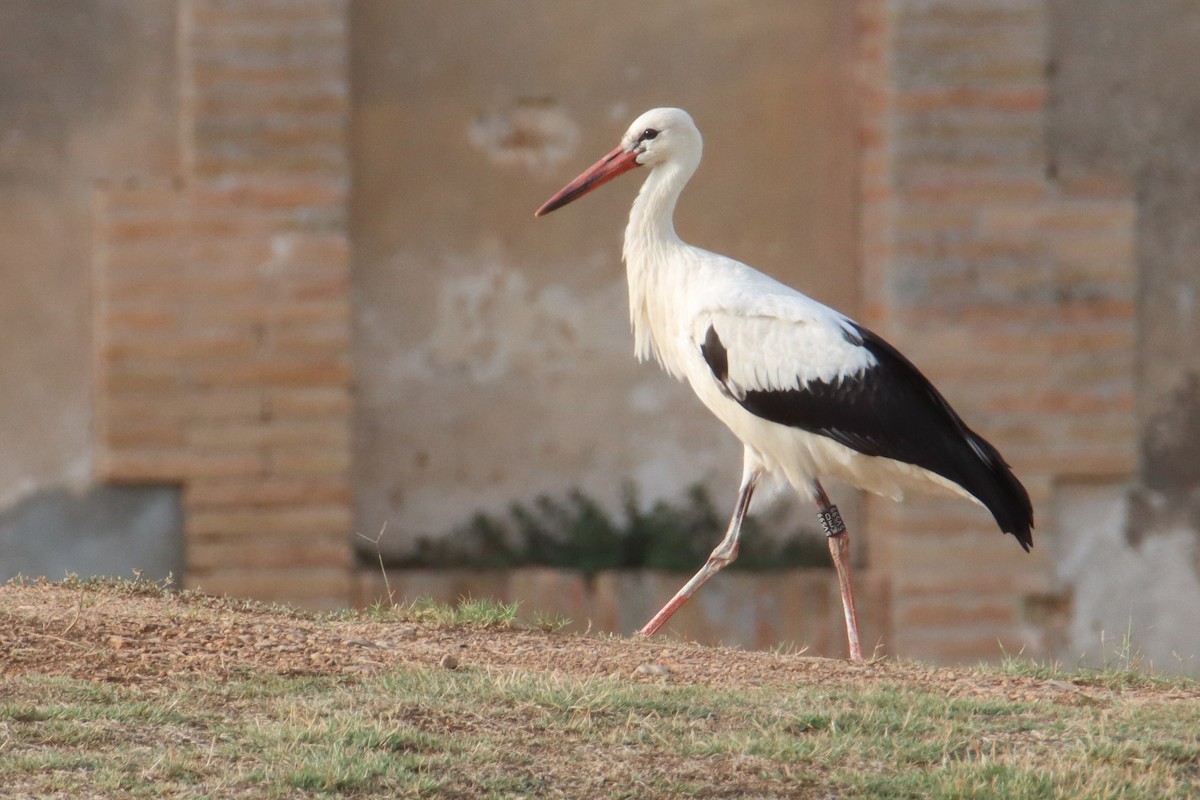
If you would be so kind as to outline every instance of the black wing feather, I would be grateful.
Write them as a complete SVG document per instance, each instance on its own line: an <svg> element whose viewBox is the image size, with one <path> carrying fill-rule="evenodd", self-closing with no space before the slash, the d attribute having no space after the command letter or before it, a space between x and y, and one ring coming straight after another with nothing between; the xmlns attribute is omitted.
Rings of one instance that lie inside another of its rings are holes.
<svg viewBox="0 0 1200 800"><path fill-rule="evenodd" d="M796 390L748 390L742 396L729 392L747 411L767 420L828 437L864 455L884 457L916 465L956 483L987 506L1003 531L1014 535L1027 552L1032 544L1033 511L1028 494L994 446L968 428L928 379L895 348L869 330L856 326L854 342L870 351L878 363L862 373L830 383L815 380ZM711 325L701 350L716 379L727 387L729 354Z"/></svg>

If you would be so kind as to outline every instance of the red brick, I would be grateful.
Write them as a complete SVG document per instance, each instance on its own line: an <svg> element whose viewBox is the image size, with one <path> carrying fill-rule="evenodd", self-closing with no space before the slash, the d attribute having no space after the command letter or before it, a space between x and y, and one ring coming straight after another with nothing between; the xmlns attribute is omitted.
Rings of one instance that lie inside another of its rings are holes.
<svg viewBox="0 0 1200 800"><path fill-rule="evenodd" d="M102 229L104 236L118 244L133 241L141 242L158 241L181 244L193 237L221 237L238 235L244 231L244 226L235 218L203 220L179 215L169 215L158 218L128 219L114 219Z"/></svg>
<svg viewBox="0 0 1200 800"><path fill-rule="evenodd" d="M279 178L271 181L259 182L244 181L229 187L201 181L191 195L195 207L202 212L226 213L232 210L244 210L248 208L276 211L302 211L316 207L330 207L339 208L346 202L347 192L344 181ZM316 237L339 241L345 238L340 234L336 236Z"/></svg>
<svg viewBox="0 0 1200 800"><path fill-rule="evenodd" d="M160 450L146 448L104 452L98 455L97 472L106 479L116 482L145 482L160 483L192 480L202 478L261 475L266 470L264 457L243 453L196 453L180 452L174 449Z"/></svg>
<svg viewBox="0 0 1200 800"><path fill-rule="evenodd" d="M252 90L233 84L222 91L209 89L196 97L195 114L205 117L260 115L266 116L311 114L324 115L343 113L348 109L348 99L345 92L331 90L322 85L294 87L287 93L277 93L264 97L262 92Z"/></svg>
<svg viewBox="0 0 1200 800"><path fill-rule="evenodd" d="M276 359L245 364L232 364L221 367L206 367L195 370L194 379L197 385L203 387L252 386L275 387L302 386L342 386L348 383L350 376L349 364L340 360L292 360Z"/></svg>
<svg viewBox="0 0 1200 800"><path fill-rule="evenodd" d="M197 421L187 426L183 441L189 446L201 449L232 449L288 445L344 448L349 446L349 425L345 419L327 420L291 419L265 419L253 421Z"/></svg>
<svg viewBox="0 0 1200 800"><path fill-rule="evenodd" d="M192 481L184 488L184 503L190 510L236 507L249 508L272 507L289 507L310 504L350 507L352 495L347 477L316 477L290 478L271 476L257 480L226 480L216 479Z"/></svg>
<svg viewBox="0 0 1200 800"><path fill-rule="evenodd" d="M1059 176L1057 182L1060 191L1064 196L1089 198L1093 200L1107 199L1125 203L1129 203L1133 199L1134 190L1128 177L1120 176L1114 173L1093 173L1090 174Z"/></svg>
<svg viewBox="0 0 1200 800"><path fill-rule="evenodd" d="M342 174L347 166L343 162L343 156L337 142L331 142L323 148L316 148L274 150L267 142L258 144L241 142L239 147L228 146L198 151L196 157L196 169L199 174L206 177L220 177L232 173L257 174L273 174L283 172L294 172L330 175ZM293 220L291 225L281 226L281 230L307 230L312 224L303 220Z"/></svg>
<svg viewBox="0 0 1200 800"><path fill-rule="evenodd" d="M1135 271L1134 256L1134 240L1131 231L1105 233L1094 231L1052 237L1049 243L1051 252L1063 273L1063 281L1079 280L1084 277L1117 279L1130 284Z"/></svg>
<svg viewBox="0 0 1200 800"><path fill-rule="evenodd" d="M999 111L1039 111L1044 108L1047 94L1046 89L1042 86L1010 88L980 88L959 86L950 88L928 89L898 93L895 98L895 106L898 111L908 113L923 113L950 108L957 109L983 109Z"/></svg>
<svg viewBox="0 0 1200 800"><path fill-rule="evenodd" d="M1118 411L1131 414L1134 410L1134 397L1132 391L1112 393L1100 386L1099 391L1053 391L1031 392L1026 390L1013 393L991 392L983 409L989 411L1019 411L1036 414L1082 414L1100 411Z"/></svg>
<svg viewBox="0 0 1200 800"><path fill-rule="evenodd" d="M191 44L194 49L203 52L240 53L250 55L277 53L289 56L306 58L326 51L341 53L346 43L347 31L338 14L328 13L324 16L306 17L304 23L298 24L296 19L284 15L291 10L288 6L276 7L279 12L268 21L262 19L256 24L246 24L244 16L237 17L240 24L232 24L233 17L224 17L224 23L217 22L220 18L200 13L193 28Z"/></svg>
<svg viewBox="0 0 1200 800"><path fill-rule="evenodd" d="M1039 226L1050 231L1065 231L1084 232L1109 231L1126 238L1132 238L1133 229L1136 219L1136 205L1131 202L1116 202L1107 199L1099 200L1089 198L1081 200L1062 199L1052 204L1040 215Z"/></svg>
<svg viewBox="0 0 1200 800"><path fill-rule="evenodd" d="M986 598L994 602L1008 598L1016 591L1032 592L1044 585L1044 579L1030 575L1015 576L1005 571L978 568L946 570L936 583L910 583L904 587L904 598L896 606L934 603L940 605L957 602L979 603Z"/></svg>
<svg viewBox="0 0 1200 800"><path fill-rule="evenodd" d="M898 611L895 622L904 629L927 627L943 629L964 627L993 629L1000 627L1011 627L1019 621L1019 612L1010 602L990 605L974 605L952 604L939 602L931 604L906 603Z"/></svg>
<svg viewBox="0 0 1200 800"><path fill-rule="evenodd" d="M146 213L157 218L176 209L182 210L186 207L187 195L174 186L168 185L141 185L133 187L123 187L118 184L105 186L102 192L98 193L98 200L101 222L131 214Z"/></svg>
<svg viewBox="0 0 1200 800"><path fill-rule="evenodd" d="M994 180L982 180L982 176L928 174L924 175L913 175L905 184L903 194L906 200L924 202L963 203L975 205L986 202L1028 202L1042 200L1046 193L1046 187L1042 179L1014 177L1002 180L998 174Z"/></svg>
<svg viewBox="0 0 1200 800"><path fill-rule="evenodd" d="M219 540L191 539L187 547L187 562L190 569L197 571L215 570L232 565L248 568L261 568L350 567L353 554L347 542L321 537L294 536L285 538L264 539L258 536L247 536L237 540Z"/></svg>
<svg viewBox="0 0 1200 800"><path fill-rule="evenodd" d="M262 392L256 389L234 389L225 391L164 393L160 392L124 392L106 397L103 404L103 413L106 418L115 419L129 418L145 420L249 420L261 418L264 408L264 400Z"/></svg>
<svg viewBox="0 0 1200 800"><path fill-rule="evenodd" d="M968 631L955 631L939 636L906 633L899 637L904 651L921 653L923 658L941 664L977 664L981 662L999 662L1006 654L1029 653L1026 641L1010 630L1001 630L991 634Z"/></svg>
<svg viewBox="0 0 1200 800"><path fill-rule="evenodd" d="M251 334L199 337L177 337L145 336L118 341L110 341L102 347L102 357L113 360L141 360L147 362L158 359L171 362L222 359L233 361L241 361L254 354L260 346Z"/></svg>
<svg viewBox="0 0 1200 800"><path fill-rule="evenodd" d="M297 447L275 447L269 454L271 470L273 474L284 476L305 476L338 475L344 474L350 467L350 454L348 450L329 448Z"/></svg>
<svg viewBox="0 0 1200 800"><path fill-rule="evenodd" d="M192 4L191 19L197 36L206 31L221 36L231 32L250 30L270 30L293 31L298 35L315 30L345 30L346 3L342 0L290 0L286 3L245 0L231 3L227 0L198 0Z"/></svg>
<svg viewBox="0 0 1200 800"><path fill-rule="evenodd" d="M130 392L140 393L154 391L166 393L178 391L183 385L182 375L178 365L160 360L148 361L125 360L117 363L107 362L100 364L98 380L98 387L101 393L101 404L104 397L112 394Z"/></svg>
<svg viewBox="0 0 1200 800"><path fill-rule="evenodd" d="M113 450L178 448L183 442L183 430L179 423L166 422L147 419L115 418L110 417L100 421L98 435L100 445Z"/></svg>
<svg viewBox="0 0 1200 800"><path fill-rule="evenodd" d="M240 536L273 537L306 536L312 534L325 534L344 538L348 542L352 523L350 510L344 503L312 506L299 505L283 508L258 507L211 509L195 509L189 513L185 522L185 532L189 539L221 539Z"/></svg>
<svg viewBox="0 0 1200 800"><path fill-rule="evenodd" d="M349 271L350 262L350 246L348 238L340 233L336 235L313 233L305 236L297 236L289 242L290 249L289 258L297 263L306 264L336 265L338 269Z"/></svg>
<svg viewBox="0 0 1200 800"><path fill-rule="evenodd" d="M342 322L350 319L350 310L348 299L343 297L338 299L316 300L300 300L272 306L268 317L273 323Z"/></svg>
<svg viewBox="0 0 1200 800"><path fill-rule="evenodd" d="M107 310L100 322L110 331L120 330L136 332L143 335L151 333L158 334L177 331L181 324L180 316L176 310L152 309Z"/></svg>
<svg viewBox="0 0 1200 800"><path fill-rule="evenodd" d="M347 387L305 387L272 389L266 394L269 413L274 417L298 416L331 416L348 419L352 411L352 400Z"/></svg>
<svg viewBox="0 0 1200 800"><path fill-rule="evenodd" d="M307 608L326 610L344 607L349 604L353 587L353 578L350 571L339 566L333 567L235 568L231 567L187 571L184 576L184 585L211 594L298 605Z"/></svg>
<svg viewBox="0 0 1200 800"><path fill-rule="evenodd" d="M194 85L198 94L202 95L215 90L219 91L229 87L238 87L242 91L258 89L268 96L284 93L291 87L303 88L329 80L330 64L300 60L289 63L283 60L259 59L257 63L233 57L227 52L201 55L197 60L193 74Z"/></svg>
<svg viewBox="0 0 1200 800"><path fill-rule="evenodd" d="M272 334L269 345L271 352L283 356L294 355L307 358L320 357L328 358L342 356L351 350L350 332L347 326L339 325L322 328L315 326L308 326L296 331L285 330Z"/></svg>
<svg viewBox="0 0 1200 800"><path fill-rule="evenodd" d="M395 603L410 602L423 598L454 605L464 598L491 598L510 603L507 572L497 570L448 569L444 570L389 570L381 576L378 582L366 576L381 575L374 566L360 570L359 575L364 584L377 587L375 598L385 597L386 592L378 592L381 583L389 586Z"/></svg>

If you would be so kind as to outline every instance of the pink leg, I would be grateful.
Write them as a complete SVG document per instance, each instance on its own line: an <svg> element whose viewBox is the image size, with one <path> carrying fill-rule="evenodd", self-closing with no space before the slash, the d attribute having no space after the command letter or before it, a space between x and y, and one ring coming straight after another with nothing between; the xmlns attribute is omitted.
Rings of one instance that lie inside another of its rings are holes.
<svg viewBox="0 0 1200 800"><path fill-rule="evenodd" d="M751 497L759 476L757 472L750 472L745 477L739 491L736 507L726 534L721 542L714 550L704 565L649 622L640 631L640 635L649 636L655 634L692 595L696 590L715 574L735 560L738 553L740 531Z"/></svg>
<svg viewBox="0 0 1200 800"><path fill-rule="evenodd" d="M838 576L846 624L851 661L862 662L863 658L859 637L856 612L850 577L849 550L849 539L847 531L837 507L829 499L819 481L813 480L813 486L819 511L819 518L828 538L831 555Z"/></svg>

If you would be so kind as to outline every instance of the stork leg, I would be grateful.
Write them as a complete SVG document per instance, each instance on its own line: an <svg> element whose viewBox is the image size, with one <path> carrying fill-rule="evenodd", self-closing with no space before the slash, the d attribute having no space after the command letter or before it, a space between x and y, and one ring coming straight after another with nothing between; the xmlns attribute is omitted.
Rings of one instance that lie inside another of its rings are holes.
<svg viewBox="0 0 1200 800"><path fill-rule="evenodd" d="M851 583L849 557L849 536L837 506L830 501L819 481L814 479L813 488L819 511L819 519L826 533L832 558L838 577L847 630L850 655L851 660L862 663L863 657L859 638L856 612Z"/></svg>
<svg viewBox="0 0 1200 800"><path fill-rule="evenodd" d="M746 471L739 492L735 509L725 536L712 552L704 565L676 594L640 631L641 635L647 636L654 635L691 596L696 590L714 575L735 560L738 555L740 530L760 473L754 471Z"/></svg>

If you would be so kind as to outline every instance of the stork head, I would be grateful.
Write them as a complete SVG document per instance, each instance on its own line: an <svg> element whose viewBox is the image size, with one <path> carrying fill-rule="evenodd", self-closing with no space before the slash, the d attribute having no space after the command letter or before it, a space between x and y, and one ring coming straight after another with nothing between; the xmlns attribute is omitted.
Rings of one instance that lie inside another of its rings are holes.
<svg viewBox="0 0 1200 800"><path fill-rule="evenodd" d="M642 114L630 126L622 138L620 145L564 187L541 206L534 214L540 217L569 203L594 189L639 166L654 167L665 164L677 163L690 173L698 165L702 149L702 138L689 113L677 108L656 108Z"/></svg>

